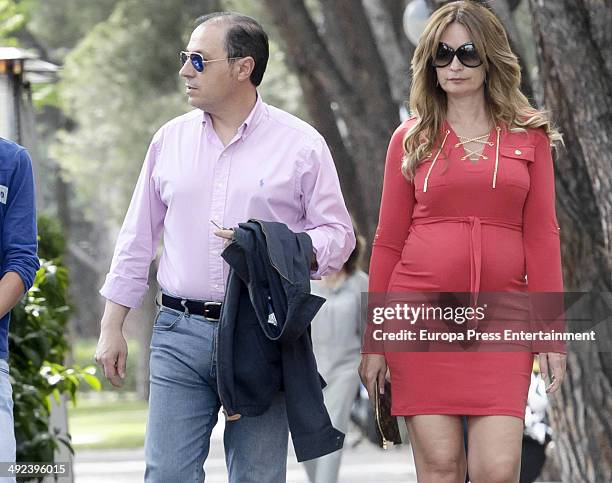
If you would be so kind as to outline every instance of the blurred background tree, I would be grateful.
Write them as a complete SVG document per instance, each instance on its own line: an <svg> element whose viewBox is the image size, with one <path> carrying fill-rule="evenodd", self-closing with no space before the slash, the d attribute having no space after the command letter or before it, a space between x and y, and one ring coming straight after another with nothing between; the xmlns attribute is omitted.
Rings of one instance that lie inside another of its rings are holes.
<svg viewBox="0 0 612 483"><path fill-rule="evenodd" d="M565 149L555 162L556 183L563 250L565 289L569 291L591 291L609 295L612 290L612 140L609 134L612 130L612 57L606 51L612 39L612 1L584 0L579 7L572 1L541 2L530 0L543 101L542 105L551 111L564 136ZM567 375L558 396L551 398L552 408L550 412L556 434L562 481L612 481L612 430L609 425L612 418L612 355L609 349L612 333L609 322L612 306L610 297L597 297L593 313L598 314L598 320L609 320L598 324L598 340L586 351L568 351Z"/></svg>

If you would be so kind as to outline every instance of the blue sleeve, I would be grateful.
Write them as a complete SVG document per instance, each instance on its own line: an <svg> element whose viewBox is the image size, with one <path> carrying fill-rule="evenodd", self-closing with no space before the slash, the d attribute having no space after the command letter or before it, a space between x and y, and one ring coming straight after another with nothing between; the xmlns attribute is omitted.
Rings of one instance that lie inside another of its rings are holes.
<svg viewBox="0 0 612 483"><path fill-rule="evenodd" d="M39 267L39 260L37 254L37 234L35 204L34 182L32 168L32 163L28 153L24 148L16 152L15 167L10 179L4 219L4 225L2 229L2 245L3 249L2 276L8 272L15 272L21 277L26 291L30 289L33 284L36 273Z"/></svg>

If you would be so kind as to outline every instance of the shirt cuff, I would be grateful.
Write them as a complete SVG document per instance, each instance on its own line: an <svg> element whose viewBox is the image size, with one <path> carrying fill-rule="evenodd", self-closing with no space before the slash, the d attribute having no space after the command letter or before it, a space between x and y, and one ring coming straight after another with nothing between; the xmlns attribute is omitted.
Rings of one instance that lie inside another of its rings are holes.
<svg viewBox="0 0 612 483"><path fill-rule="evenodd" d="M120 275L108 274L104 284L99 292L102 296L111 301L124 306L135 309L140 307L149 288L148 284L137 281Z"/></svg>

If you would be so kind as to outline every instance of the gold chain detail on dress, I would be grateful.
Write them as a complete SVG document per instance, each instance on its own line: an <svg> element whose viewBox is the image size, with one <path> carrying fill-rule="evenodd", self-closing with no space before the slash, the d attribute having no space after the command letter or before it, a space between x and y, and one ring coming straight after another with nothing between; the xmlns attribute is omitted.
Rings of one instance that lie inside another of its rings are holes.
<svg viewBox="0 0 612 483"><path fill-rule="evenodd" d="M482 157L485 161L489 158L483 154L484 148L481 153L470 149L463 145L473 142L485 145L493 146L493 142L486 141L491 133L488 133L472 138L463 137L458 135L460 142L454 145L457 147L463 146L465 150L469 152L460 158L462 161L468 158L473 162L477 161ZM477 158L473 158L474 155Z"/></svg>
<svg viewBox="0 0 612 483"><path fill-rule="evenodd" d="M431 165L430 166L428 171L424 180L423 193L427 192L427 190L428 180L431 172L443 148L447 138L451 131L447 129L443 140L441 145L436 154Z"/></svg>
<svg viewBox="0 0 612 483"><path fill-rule="evenodd" d="M450 130L447 129L442 142L429 168L424 180L423 192L427 192L428 182L431 173L450 133ZM499 161L499 149L501 128L496 125L496 155L493 175L492 188L495 189L497 177ZM486 134L469 140L458 143L454 146L458 147L470 141L476 141L493 146L493 142L481 141L479 140L490 134ZM481 154L481 153L472 152L461 158L463 160L467 156L472 155L476 155L485 159L489 159ZM460 136L456 136L460 139L465 139Z"/></svg>
<svg viewBox="0 0 612 483"><path fill-rule="evenodd" d="M492 184L492 188L496 188L496 181L498 168L499 160L499 151L500 131L501 129L498 125L496 128L497 133L496 142L496 156L494 172L493 180Z"/></svg>

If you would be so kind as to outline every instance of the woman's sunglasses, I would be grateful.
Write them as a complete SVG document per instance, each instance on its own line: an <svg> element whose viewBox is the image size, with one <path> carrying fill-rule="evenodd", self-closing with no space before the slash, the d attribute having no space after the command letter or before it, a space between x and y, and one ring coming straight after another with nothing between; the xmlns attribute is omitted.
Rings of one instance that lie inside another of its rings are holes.
<svg viewBox="0 0 612 483"><path fill-rule="evenodd" d="M196 52L180 51L180 61L182 67L189 60L196 71L200 73L204 71L205 64L210 62L227 61L231 60L240 59L244 57L233 57L218 59L205 60L200 53Z"/></svg>
<svg viewBox="0 0 612 483"><path fill-rule="evenodd" d="M440 42L432 63L434 67L439 68L445 67L452 63L455 55L463 65L469 68L475 68L480 66L483 62L477 52L473 43L469 42L462 45L455 50L443 42Z"/></svg>

